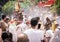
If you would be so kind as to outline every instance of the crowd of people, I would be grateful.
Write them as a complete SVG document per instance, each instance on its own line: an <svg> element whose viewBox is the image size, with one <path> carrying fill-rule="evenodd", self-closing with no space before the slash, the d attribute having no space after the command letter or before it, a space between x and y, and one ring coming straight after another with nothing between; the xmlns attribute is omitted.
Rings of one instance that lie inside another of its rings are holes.
<svg viewBox="0 0 60 42"><path fill-rule="evenodd" d="M60 24L59 19L60 21L60 14L57 19L52 21L47 17L45 23L46 24L43 24L39 17L35 17L30 20L26 19L24 23L23 21L23 17L20 16L20 14L18 18L19 18L18 20L15 16L13 19L11 19L7 16L6 15L2 15L2 18L0 22L0 42L60 42ZM53 21L57 21L56 25L55 23L55 27L54 32L52 29Z"/></svg>

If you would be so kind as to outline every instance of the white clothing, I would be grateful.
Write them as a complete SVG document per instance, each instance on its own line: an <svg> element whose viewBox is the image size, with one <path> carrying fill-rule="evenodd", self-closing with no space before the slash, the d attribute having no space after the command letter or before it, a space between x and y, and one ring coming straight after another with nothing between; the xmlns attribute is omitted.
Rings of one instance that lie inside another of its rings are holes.
<svg viewBox="0 0 60 42"><path fill-rule="evenodd" d="M31 21L32 17L30 16L29 15L28 20Z"/></svg>
<svg viewBox="0 0 60 42"><path fill-rule="evenodd" d="M60 27L60 16L59 16L56 18L57 24L59 24Z"/></svg>
<svg viewBox="0 0 60 42"><path fill-rule="evenodd" d="M17 35L16 28L17 30L15 23L11 24L10 24L9 28L9 32L11 32L13 36L13 41L16 42L17 40Z"/></svg>
<svg viewBox="0 0 60 42"><path fill-rule="evenodd" d="M60 42L60 30L58 29L56 29L54 35L50 41L51 42Z"/></svg>
<svg viewBox="0 0 60 42"><path fill-rule="evenodd" d="M51 30L47 30L45 35L47 36L45 37L52 37L53 35L53 31Z"/></svg>
<svg viewBox="0 0 60 42"><path fill-rule="evenodd" d="M55 35L53 36L59 36L60 39L60 29L59 31L60 28L55 30Z"/></svg>
<svg viewBox="0 0 60 42"><path fill-rule="evenodd" d="M28 29L28 26L24 23L22 23L16 26L19 27L18 29L18 33L19 31L22 32L23 32Z"/></svg>
<svg viewBox="0 0 60 42"><path fill-rule="evenodd" d="M14 23L10 25L9 28L9 33L10 31L13 35L13 41L16 42L17 40L17 36L24 31L27 30L27 25L23 23L16 26L16 24Z"/></svg>
<svg viewBox="0 0 60 42"><path fill-rule="evenodd" d="M44 33L42 31L35 29L30 29L28 30L27 30L23 33L27 34L28 38L29 38L29 42L42 42L40 41L44 39Z"/></svg>

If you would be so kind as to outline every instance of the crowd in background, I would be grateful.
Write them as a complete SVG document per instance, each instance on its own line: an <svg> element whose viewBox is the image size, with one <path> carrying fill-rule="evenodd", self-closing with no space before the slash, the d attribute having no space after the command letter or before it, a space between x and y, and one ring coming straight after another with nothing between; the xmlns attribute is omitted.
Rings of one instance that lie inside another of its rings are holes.
<svg viewBox="0 0 60 42"><path fill-rule="evenodd" d="M2 18L0 22L0 42L60 42L60 21L59 20L60 20L60 15L57 17L57 19L52 21L47 17L46 20L44 24L42 22L39 17L34 17L34 18L31 18L31 20L25 19L25 21L23 21L24 18L19 15L17 17L13 17L13 19L10 19L10 17L5 15L2 15ZM53 26L53 23L54 21L57 21L57 23ZM54 27L54 30L52 30L52 26ZM17 17L19 17L17 18ZM55 26L55 27L54 26Z"/></svg>

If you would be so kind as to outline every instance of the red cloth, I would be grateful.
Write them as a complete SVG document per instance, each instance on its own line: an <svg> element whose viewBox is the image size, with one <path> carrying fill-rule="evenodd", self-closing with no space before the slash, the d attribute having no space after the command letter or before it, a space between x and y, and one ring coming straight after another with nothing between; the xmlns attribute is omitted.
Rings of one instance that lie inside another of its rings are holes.
<svg viewBox="0 0 60 42"><path fill-rule="evenodd" d="M42 6L40 7L44 6L45 2L40 2L39 1L38 6Z"/></svg>
<svg viewBox="0 0 60 42"><path fill-rule="evenodd" d="M41 7L45 5L53 5L55 1L56 0L48 0L48 2L40 2L39 1L38 6L42 6Z"/></svg>

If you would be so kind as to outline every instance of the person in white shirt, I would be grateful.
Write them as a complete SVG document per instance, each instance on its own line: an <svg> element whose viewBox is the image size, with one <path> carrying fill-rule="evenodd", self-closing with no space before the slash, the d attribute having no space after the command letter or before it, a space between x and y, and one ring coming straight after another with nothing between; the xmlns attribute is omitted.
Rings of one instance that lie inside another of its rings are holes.
<svg viewBox="0 0 60 42"><path fill-rule="evenodd" d="M58 26L54 33L54 35L51 39L50 42L60 42L60 27Z"/></svg>
<svg viewBox="0 0 60 42"><path fill-rule="evenodd" d="M14 18L13 23L12 22L9 26L9 32L11 32L13 36L13 41L16 42L17 42L17 30L16 32L17 27L16 26L17 22L17 18Z"/></svg>
<svg viewBox="0 0 60 42"><path fill-rule="evenodd" d="M38 24L38 20L36 18L32 18L30 22L31 22L31 28L25 31L24 33L27 34L28 38L29 38L29 42L43 42L44 37L44 33L41 31L37 29Z"/></svg>
<svg viewBox="0 0 60 42"><path fill-rule="evenodd" d="M51 24L49 24L47 25L46 23L45 28L45 41L47 42L51 41L50 40L53 36L53 31L51 29Z"/></svg>
<svg viewBox="0 0 60 42"><path fill-rule="evenodd" d="M46 42L49 42L52 37L53 37L53 33L51 29L47 30L45 35L46 37Z"/></svg>
<svg viewBox="0 0 60 42"><path fill-rule="evenodd" d="M22 22L21 24L17 25L17 33L20 34L18 32L22 33L23 32L28 29L28 28L27 24L26 24Z"/></svg>
<svg viewBox="0 0 60 42"><path fill-rule="evenodd" d="M17 25L17 32L18 34L23 32L28 29L28 27L26 23L24 21L23 23L23 18L20 19L20 24Z"/></svg>

